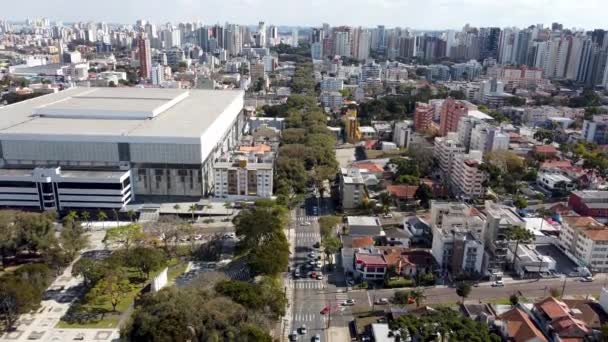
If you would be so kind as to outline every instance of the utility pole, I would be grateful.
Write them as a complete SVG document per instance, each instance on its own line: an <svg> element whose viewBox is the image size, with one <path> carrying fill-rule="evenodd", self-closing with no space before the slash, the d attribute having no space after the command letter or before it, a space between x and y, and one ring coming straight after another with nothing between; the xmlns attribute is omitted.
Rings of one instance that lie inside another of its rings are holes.
<svg viewBox="0 0 608 342"><path fill-rule="evenodd" d="M567 278L564 275L564 278L561 294L560 298L563 298L565 291Z"/></svg>

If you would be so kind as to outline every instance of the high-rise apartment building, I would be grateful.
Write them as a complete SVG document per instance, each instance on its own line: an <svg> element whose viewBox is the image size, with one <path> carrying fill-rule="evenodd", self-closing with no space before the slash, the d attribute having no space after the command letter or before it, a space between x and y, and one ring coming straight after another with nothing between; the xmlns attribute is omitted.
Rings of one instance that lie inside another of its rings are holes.
<svg viewBox="0 0 608 342"><path fill-rule="evenodd" d="M415 131L419 132L423 132L429 129L433 123L433 118L435 110L434 106L430 104L420 102L416 102L416 105L414 117L414 127Z"/></svg>
<svg viewBox="0 0 608 342"><path fill-rule="evenodd" d="M458 128L458 124L461 117L465 116L468 112L468 108L461 102L449 97L443 101L441 108L440 125L440 130L439 132L441 136L445 136L449 132L456 132Z"/></svg>
<svg viewBox="0 0 608 342"><path fill-rule="evenodd" d="M138 55L139 55L140 71L141 77L148 80L151 76L152 64L150 45L150 40L145 37L141 37L137 39Z"/></svg>

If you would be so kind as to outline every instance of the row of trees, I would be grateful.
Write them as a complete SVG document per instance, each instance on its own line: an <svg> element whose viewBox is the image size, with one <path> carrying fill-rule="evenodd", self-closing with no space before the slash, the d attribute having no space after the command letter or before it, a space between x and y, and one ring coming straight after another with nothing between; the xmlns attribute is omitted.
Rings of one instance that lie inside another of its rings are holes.
<svg viewBox="0 0 608 342"><path fill-rule="evenodd" d="M14 211L0 211L0 249L2 256L2 268L9 266L17 268L14 272L5 272L0 279L0 317L4 320L5 326L9 328L13 325L19 314L25 313L37 307L42 299L42 295L56 274L76 257L79 251L88 245L88 239L83 228L78 221L72 218L76 215L72 213L64 218L62 228L58 237L55 230L55 213L34 213Z"/></svg>
<svg viewBox="0 0 608 342"><path fill-rule="evenodd" d="M255 206L241 211L235 218L233 222L235 226L235 233L239 238L238 247L240 251L248 257L249 265L256 274L268 275L273 276L285 271L287 269L289 257L289 244L284 232L284 228L288 222L288 213L286 208L276 204L272 201L261 200L256 202Z"/></svg>
<svg viewBox="0 0 608 342"><path fill-rule="evenodd" d="M274 321L265 312L271 312L270 316L275 315L273 309L259 303L256 299L256 291L264 291L264 285L253 285L240 282L236 283L231 281L219 283L216 291L201 284L196 283L199 279L191 286L184 288L169 287L155 294L148 294L144 295L130 320L121 331L122 337L130 341L246 341L272 342L272 339L268 332ZM232 296L236 297L240 303L230 298ZM280 297L276 303L280 305Z"/></svg>

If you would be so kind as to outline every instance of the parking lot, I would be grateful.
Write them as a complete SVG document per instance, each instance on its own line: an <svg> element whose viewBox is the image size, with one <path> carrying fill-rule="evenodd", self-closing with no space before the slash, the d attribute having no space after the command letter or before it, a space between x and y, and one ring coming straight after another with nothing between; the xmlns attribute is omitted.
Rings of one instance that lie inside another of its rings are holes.
<svg viewBox="0 0 608 342"><path fill-rule="evenodd" d="M568 276L577 272L577 265L557 247L553 245L537 245L536 250L541 254L553 258L556 262L556 268L555 273L562 274Z"/></svg>

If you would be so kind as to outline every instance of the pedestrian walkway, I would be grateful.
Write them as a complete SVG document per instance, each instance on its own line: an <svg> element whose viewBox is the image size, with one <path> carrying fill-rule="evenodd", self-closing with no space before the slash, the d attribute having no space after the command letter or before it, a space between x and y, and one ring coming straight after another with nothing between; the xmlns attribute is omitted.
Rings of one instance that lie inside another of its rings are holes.
<svg viewBox="0 0 608 342"><path fill-rule="evenodd" d="M319 218L316 216L300 216L295 219L299 222L310 222L315 221Z"/></svg>
<svg viewBox="0 0 608 342"><path fill-rule="evenodd" d="M326 288L325 284L323 282L316 280L309 280L311 281L303 280L297 280L295 283L295 287L299 289L322 289Z"/></svg>
<svg viewBox="0 0 608 342"><path fill-rule="evenodd" d="M312 232L297 232L296 235L297 245L304 245L320 241L320 233Z"/></svg>
<svg viewBox="0 0 608 342"><path fill-rule="evenodd" d="M316 321L320 315L320 313L296 313L294 316L295 321L298 322L309 322ZM327 321L328 317L325 315L321 315L321 319L325 322Z"/></svg>

